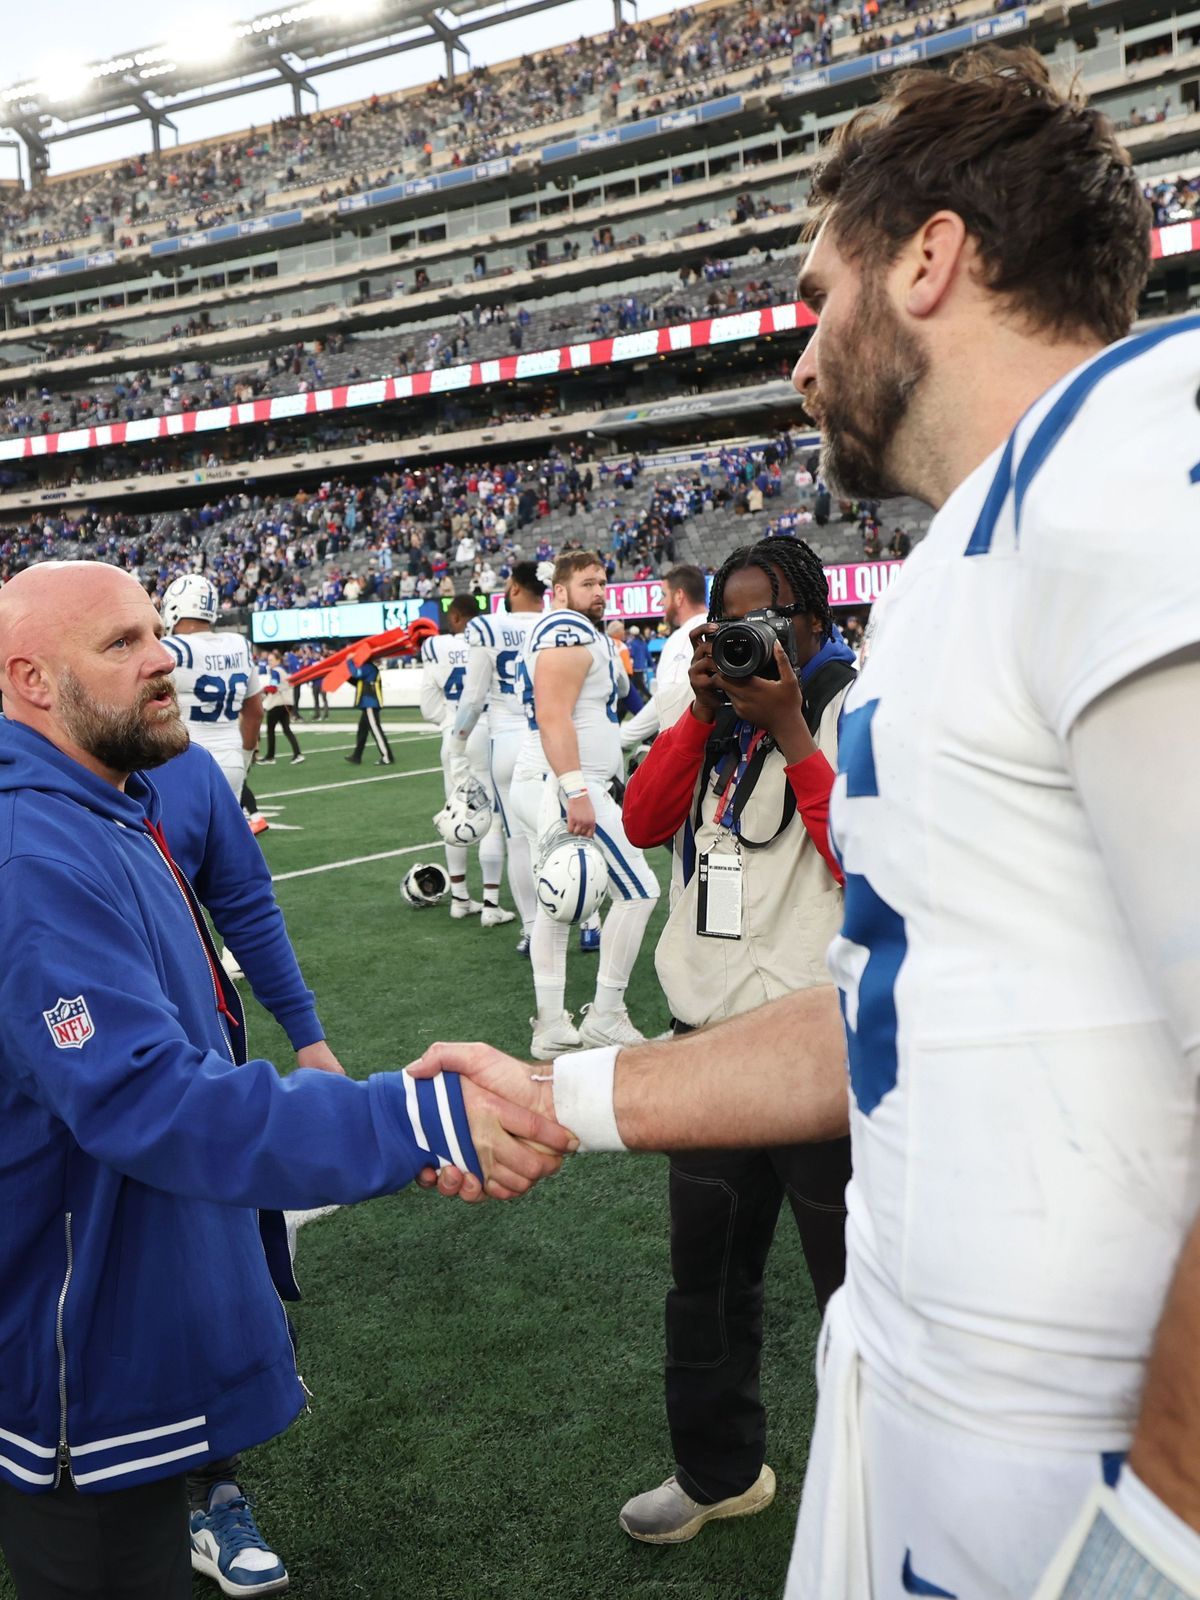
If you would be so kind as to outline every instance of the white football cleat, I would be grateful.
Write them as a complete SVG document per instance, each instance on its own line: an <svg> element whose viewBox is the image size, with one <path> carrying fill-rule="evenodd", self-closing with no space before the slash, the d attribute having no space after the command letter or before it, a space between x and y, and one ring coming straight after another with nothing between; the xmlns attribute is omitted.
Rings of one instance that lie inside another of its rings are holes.
<svg viewBox="0 0 1200 1600"><path fill-rule="evenodd" d="M451 918L457 920L480 914L484 909L482 903L467 898L451 897L450 914Z"/></svg>
<svg viewBox="0 0 1200 1600"><path fill-rule="evenodd" d="M590 1004L584 1007L579 1032L585 1047L613 1046L631 1046L645 1042L644 1037L631 1022L627 1009L623 1008L617 1012L600 1013Z"/></svg>
<svg viewBox="0 0 1200 1600"><path fill-rule="evenodd" d="M560 1054L579 1048L582 1041L581 1036L574 1026L571 1014L564 1010L558 1019L540 1028L536 1017L530 1019L532 1033L531 1054L538 1061L552 1061Z"/></svg>
<svg viewBox="0 0 1200 1600"><path fill-rule="evenodd" d="M482 927L493 927L509 923L515 919L515 913L496 905L484 903L481 919Z"/></svg>

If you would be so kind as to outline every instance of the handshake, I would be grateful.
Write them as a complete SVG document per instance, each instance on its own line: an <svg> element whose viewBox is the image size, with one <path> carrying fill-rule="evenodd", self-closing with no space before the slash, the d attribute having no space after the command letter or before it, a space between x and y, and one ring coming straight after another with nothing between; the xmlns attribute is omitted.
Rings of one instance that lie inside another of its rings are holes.
<svg viewBox="0 0 1200 1600"><path fill-rule="evenodd" d="M475 1150L485 1176L482 1184L474 1174L449 1164L438 1171L428 1166L417 1176L419 1185L474 1203L485 1198L506 1200L520 1197L538 1181L559 1171L564 1157L579 1148L579 1140L556 1120L552 1082L526 1064L483 1043L436 1043L405 1070L413 1077L433 1078L443 1071L458 1073Z"/></svg>

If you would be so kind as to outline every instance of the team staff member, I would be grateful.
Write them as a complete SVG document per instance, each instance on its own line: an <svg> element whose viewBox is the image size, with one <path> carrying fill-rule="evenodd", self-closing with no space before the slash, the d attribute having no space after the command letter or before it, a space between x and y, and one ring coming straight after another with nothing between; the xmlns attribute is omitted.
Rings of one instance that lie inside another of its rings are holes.
<svg viewBox="0 0 1200 1600"><path fill-rule="evenodd" d="M360 711L354 751L344 759L352 764L361 764L368 736L372 738L379 752L378 765L393 765L393 754L382 725L380 714L382 699L379 667L375 662L369 661L360 666L350 661L348 668L350 678L355 684L355 705Z"/></svg>
<svg viewBox="0 0 1200 1600"><path fill-rule="evenodd" d="M639 713L621 725L622 747L628 750L651 740L662 730L670 727L685 708L691 696L689 675L693 656L693 640L696 630L705 625L708 615L706 575L696 566L685 564L670 569L663 579L664 619L672 632L662 645L650 700Z"/></svg>
<svg viewBox="0 0 1200 1600"><path fill-rule="evenodd" d="M840 877L828 854L826 818L837 758L837 719L854 674L853 655L832 623L822 563L808 545L791 539L768 539L734 552L712 582L711 616L713 624L765 608L790 621L797 675L780 645L775 647L778 679L725 680L715 672L710 627L697 633L691 676L694 704L653 746L627 786L623 816L630 841L646 849L677 834L684 882L656 950L656 969L680 1033L739 1014L793 990L832 984L824 954L842 919ZM674 1475L624 1505L620 1524L635 1540L674 1544L694 1537L707 1521L763 1511L775 1496L775 1476L765 1461L767 1419L760 1392L764 1268L785 1194L791 1204L820 1312L845 1274L845 1189L850 1174L849 1139L766 1149L682 1154L671 1157L669 1187L672 1288L666 1302L666 1405L675 1459ZM716 910L718 877L729 915Z"/></svg>
<svg viewBox="0 0 1200 1600"><path fill-rule="evenodd" d="M216 763L204 748L192 742L184 752L154 770L146 782L161 804L164 834L171 855L209 913L225 946L236 956L257 998L285 1030L296 1053L296 1065L339 1073L344 1071L325 1039L312 992L305 986L272 886L269 869ZM262 1536L240 1483L240 1461L237 1455L207 1462L187 1475L193 1568L238 1590L260 1595L282 1591L288 1584L287 1567ZM278 1249L278 1268L289 1274L291 1262Z"/></svg>
<svg viewBox="0 0 1200 1600"><path fill-rule="evenodd" d="M121 1595L123 1600L187 1600L191 1593L185 1472L278 1434L305 1404L284 1316L259 1225L259 1210L357 1200L396 1189L457 1147L470 1166L528 1178L553 1164L507 1138L519 1118L450 1078L416 1103L400 1074L382 1073L361 1084L332 1072L298 1071L285 1081L268 1061L247 1061L237 992L224 979L192 889L170 857L157 797L139 775L186 747L157 612L136 579L103 563L69 562L30 567L0 589L0 677L7 716L0 730L0 1009L6 1020L0 1051L0 1248L0 1542L21 1600ZM567 1146L550 1123L533 1135L552 1149Z"/></svg>
<svg viewBox="0 0 1200 1600"><path fill-rule="evenodd" d="M291 764L301 764L304 758L297 740L291 729L289 709L283 697L283 690L285 678L283 659L278 651L271 651L268 657L268 663L262 690L267 707L266 716L266 729L267 745L264 765L275 761L276 731L280 729L293 750Z"/></svg>

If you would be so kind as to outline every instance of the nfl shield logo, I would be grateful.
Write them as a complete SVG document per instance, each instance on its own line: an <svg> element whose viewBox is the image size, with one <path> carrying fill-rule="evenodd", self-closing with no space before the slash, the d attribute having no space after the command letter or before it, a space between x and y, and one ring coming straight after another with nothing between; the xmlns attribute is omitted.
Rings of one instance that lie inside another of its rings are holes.
<svg viewBox="0 0 1200 1600"><path fill-rule="evenodd" d="M94 1025L85 999L81 995L70 999L60 997L53 1008L42 1013L55 1045L61 1049L80 1049L94 1034Z"/></svg>

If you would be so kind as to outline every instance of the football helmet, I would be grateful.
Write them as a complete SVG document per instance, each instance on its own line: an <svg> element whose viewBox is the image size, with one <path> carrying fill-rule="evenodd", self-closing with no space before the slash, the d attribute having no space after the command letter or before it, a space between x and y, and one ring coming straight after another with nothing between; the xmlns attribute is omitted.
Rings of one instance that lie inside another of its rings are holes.
<svg viewBox="0 0 1200 1600"><path fill-rule="evenodd" d="M402 879L401 894L408 904L417 908L434 906L444 899L450 887L448 874L443 867L435 863L416 863Z"/></svg>
<svg viewBox="0 0 1200 1600"><path fill-rule="evenodd" d="M160 607L164 628L170 633L181 619L201 620L215 626L218 615L218 592L211 582L200 574L188 574L174 580L165 590Z"/></svg>
<svg viewBox="0 0 1200 1600"><path fill-rule="evenodd" d="M480 841L489 831L492 821L492 806L487 792L477 779L467 778L456 786L443 808L431 819L446 844L466 846Z"/></svg>
<svg viewBox="0 0 1200 1600"><path fill-rule="evenodd" d="M556 921L572 924L587 920L597 911L608 889L608 870L602 853L593 840L571 834L561 824L549 834L540 846L533 873L538 903Z"/></svg>

